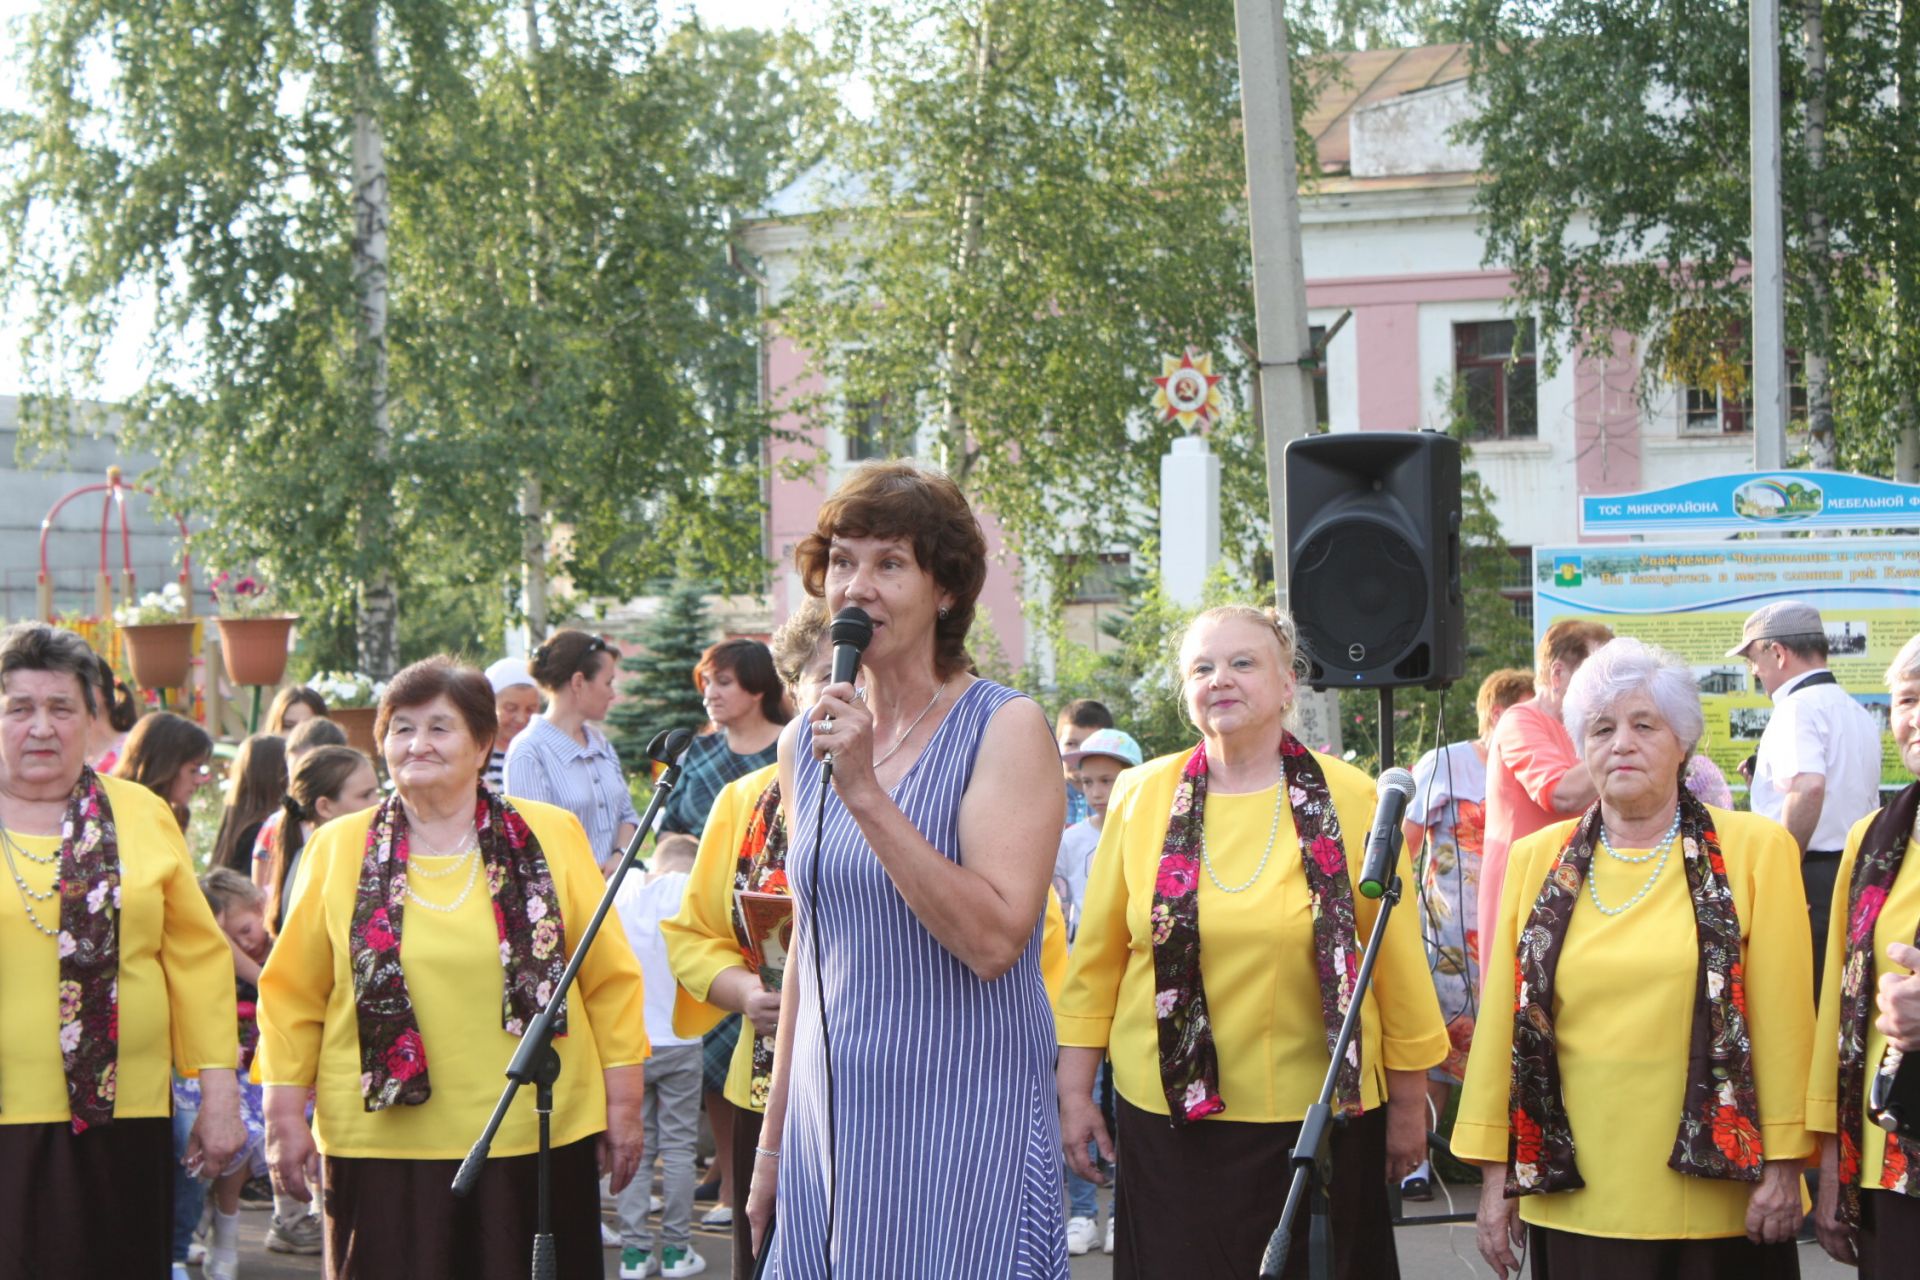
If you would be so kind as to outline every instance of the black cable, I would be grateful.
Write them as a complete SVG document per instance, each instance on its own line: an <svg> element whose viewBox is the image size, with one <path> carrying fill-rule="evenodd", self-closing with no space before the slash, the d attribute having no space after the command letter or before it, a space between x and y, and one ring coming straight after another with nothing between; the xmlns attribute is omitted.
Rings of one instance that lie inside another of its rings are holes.
<svg viewBox="0 0 1920 1280"><path fill-rule="evenodd" d="M822 960L821 898L819 891L826 798L831 785L832 761L830 755L823 760L810 877L810 889L812 924L810 954L813 964L825 1072L827 1177L826 1194L826 1227L823 1245L823 1261L828 1279L832 1276L831 1247L834 1233L837 1187L835 1102L830 1037L826 1012Z"/></svg>

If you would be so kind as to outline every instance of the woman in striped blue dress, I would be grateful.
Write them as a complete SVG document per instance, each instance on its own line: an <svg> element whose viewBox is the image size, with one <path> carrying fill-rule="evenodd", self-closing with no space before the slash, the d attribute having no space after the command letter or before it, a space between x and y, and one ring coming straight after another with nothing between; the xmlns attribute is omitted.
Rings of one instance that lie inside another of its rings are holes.
<svg viewBox="0 0 1920 1280"><path fill-rule="evenodd" d="M967 502L947 477L907 462L862 466L821 509L816 530L795 553L804 583L834 611L857 605L875 622L858 686L835 684L782 737L779 760L790 834L788 872L797 905L795 945L785 980L772 1087L748 1208L757 1232L777 1218L767 1273L788 1280L889 1277L1063 1280L1067 1274L1051 1015L1040 972L1040 925L1063 808L1056 750L1043 711L1018 693L972 676L964 642L985 573L985 542ZM833 755L831 784L823 779L822 757Z"/></svg>

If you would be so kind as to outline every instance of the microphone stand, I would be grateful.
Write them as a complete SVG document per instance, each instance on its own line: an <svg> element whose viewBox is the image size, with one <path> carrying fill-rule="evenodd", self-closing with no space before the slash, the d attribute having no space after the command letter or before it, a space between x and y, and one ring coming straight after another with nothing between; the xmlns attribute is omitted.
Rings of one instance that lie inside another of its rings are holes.
<svg viewBox="0 0 1920 1280"><path fill-rule="evenodd" d="M528 1026L505 1072L508 1081L483 1131L460 1166L452 1184L453 1195L464 1198L471 1193L488 1158L489 1149L521 1086L532 1084L536 1091L535 1109L538 1116L537 1191L537 1224L532 1253L532 1280L556 1280L557 1260L550 1222L551 1172L550 1121L553 1103L553 1087L561 1071L561 1059L553 1046L554 1026L570 988L600 930L626 873L636 862L640 845L680 777L679 759L692 739L691 733L682 729L657 734L648 747L648 758L666 767L655 783L651 801L609 881L595 911L578 941L550 1000Z"/></svg>
<svg viewBox="0 0 1920 1280"><path fill-rule="evenodd" d="M1291 1245L1293 1227L1303 1200L1310 1203L1309 1274L1312 1280L1330 1280L1332 1269L1329 1192L1332 1174L1330 1141L1334 1119L1331 1106L1338 1070L1359 1027L1360 1012L1392 910L1401 898L1402 882L1396 871L1379 901L1379 909L1360 965L1352 998L1332 1051L1330 1064L1316 1102L1308 1109L1289 1160L1294 1172L1282 1216L1271 1236L1258 1273L1262 1280L1277 1280L1282 1275ZM1396 830L1389 836L1395 848L1391 865L1397 865L1401 834Z"/></svg>

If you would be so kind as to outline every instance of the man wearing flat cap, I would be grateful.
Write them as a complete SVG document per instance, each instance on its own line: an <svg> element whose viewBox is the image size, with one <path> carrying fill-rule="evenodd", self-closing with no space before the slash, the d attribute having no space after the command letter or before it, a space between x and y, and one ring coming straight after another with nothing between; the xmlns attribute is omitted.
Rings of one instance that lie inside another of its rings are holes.
<svg viewBox="0 0 1920 1280"><path fill-rule="evenodd" d="M1751 810L1785 825L1803 852L1802 873L1811 915L1816 991L1820 980L1834 880L1851 825L1879 806L1878 786L1881 772L1881 735L1871 715L1843 689L1827 666L1828 642L1819 611L1807 603L1788 600L1765 605L1746 620L1741 640L1726 656L1743 658L1775 705L1754 759L1750 794Z"/></svg>

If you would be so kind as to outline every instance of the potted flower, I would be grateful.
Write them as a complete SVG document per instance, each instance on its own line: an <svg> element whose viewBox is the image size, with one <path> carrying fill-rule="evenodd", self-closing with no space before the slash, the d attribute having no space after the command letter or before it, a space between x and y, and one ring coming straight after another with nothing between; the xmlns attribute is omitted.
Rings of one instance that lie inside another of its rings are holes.
<svg viewBox="0 0 1920 1280"><path fill-rule="evenodd" d="M236 685L260 687L278 684L285 672L292 628L299 618L278 610L270 587L251 575L236 578L223 571L212 583L212 593L219 611L216 621L219 630L223 660L229 680Z"/></svg>
<svg viewBox="0 0 1920 1280"><path fill-rule="evenodd" d="M193 654L194 625L183 590L177 582L170 582L158 591L145 594L138 601L116 607L113 617L123 639L135 683L147 689L185 688L188 684Z"/></svg>
<svg viewBox="0 0 1920 1280"><path fill-rule="evenodd" d="M320 672L306 681L306 686L315 690L327 704L329 717L338 723L346 734L351 745L377 758L378 753L373 734L373 727L380 699L386 685L358 672Z"/></svg>

